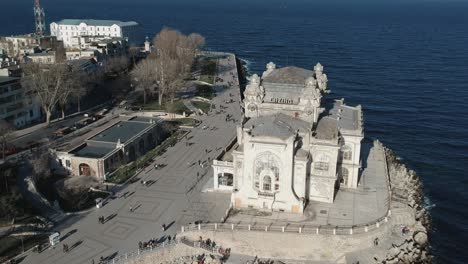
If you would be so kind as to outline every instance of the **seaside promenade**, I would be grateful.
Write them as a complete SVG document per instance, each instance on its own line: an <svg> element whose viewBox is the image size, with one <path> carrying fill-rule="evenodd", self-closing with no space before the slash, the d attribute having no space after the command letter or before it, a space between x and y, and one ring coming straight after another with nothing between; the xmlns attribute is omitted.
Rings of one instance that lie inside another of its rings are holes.
<svg viewBox="0 0 468 264"><path fill-rule="evenodd" d="M153 239L162 241L178 232L181 226L198 221L220 221L229 206L230 194L202 193L202 189L212 176L212 170L208 163L208 158L212 161L235 136L235 128L241 117L239 86L237 76L236 62L234 55L219 58L218 77L223 80L216 83L217 96L212 100L218 109L221 104L226 107L225 113L204 115L198 118L203 122L196 128L191 129L188 135L188 143L183 139L160 156L137 176L138 180L117 190L116 198L109 201L103 208L91 210L82 214L76 214L67 218L53 229L61 233L62 241L54 248L49 248L40 253L27 252L22 263L87 263L98 262L101 256L110 259L123 253L136 250L140 241L144 242ZM236 120L232 122L225 122L225 114L230 114ZM62 246L65 242L70 248L68 253L62 252ZM153 181L150 186L141 185L140 180ZM155 170L153 164L165 164L163 168ZM98 220L99 216L104 216L106 220L104 224L100 224ZM224 104L230 99L234 99L234 103ZM167 226L165 232L161 228L163 224ZM198 165L199 160L204 163L203 167ZM215 129L202 129L206 126ZM234 84L228 87L228 83Z"/></svg>

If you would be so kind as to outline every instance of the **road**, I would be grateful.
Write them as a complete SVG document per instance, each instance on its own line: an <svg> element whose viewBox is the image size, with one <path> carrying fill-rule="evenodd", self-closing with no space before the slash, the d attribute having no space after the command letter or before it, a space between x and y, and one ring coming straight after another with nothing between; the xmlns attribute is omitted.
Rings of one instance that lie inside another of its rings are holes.
<svg viewBox="0 0 468 264"><path fill-rule="evenodd" d="M39 125L37 130L24 136L13 139L10 143L19 148L25 148L36 142L43 141L53 137L55 131L62 127L71 127L77 122L83 119L86 109L92 109L92 108L103 104L106 102L110 103L112 95L122 96L119 94L129 89L130 85L127 75L122 75L115 79L107 80L99 84L95 84L95 86L86 97L82 99L81 105L82 113L78 114L73 114L77 112L76 105L73 105L67 110L69 117L64 120L60 120L52 123L49 127Z"/></svg>
<svg viewBox="0 0 468 264"><path fill-rule="evenodd" d="M115 199L108 202L103 208L94 209L87 213L72 216L57 226L56 230L66 237L58 247L48 249L41 253L29 253L22 263L92 263L93 258L96 264L101 256L111 258L137 249L139 241L146 241L152 238L163 240L169 235L173 235L180 230L180 226L197 221L219 221L224 214L230 202L230 194L210 193L201 193L202 187L212 178L212 170L210 166L200 167L197 162L215 158L232 139L235 135L236 122L225 122L225 116L228 112L239 122L241 113L239 103L239 88L236 84L229 88L218 92L213 101L218 107L221 103L226 106L226 113L216 115L212 114L201 117L202 124L196 128L192 129L188 135L188 139L183 139L161 156L157 157L153 163L137 176L138 180L117 190ZM236 78L231 73L235 68L235 61L224 59L220 63L227 64L220 76L226 81ZM62 253L62 243L67 243L71 250L67 253ZM103 225L98 222L99 216L104 216L107 220ZM154 169L154 164L165 164L161 169ZM152 183L147 186L140 184L141 179ZM165 232L161 228L163 224L169 226ZM215 127L217 129L203 129L203 126ZM233 103L225 104L231 98L235 100Z"/></svg>

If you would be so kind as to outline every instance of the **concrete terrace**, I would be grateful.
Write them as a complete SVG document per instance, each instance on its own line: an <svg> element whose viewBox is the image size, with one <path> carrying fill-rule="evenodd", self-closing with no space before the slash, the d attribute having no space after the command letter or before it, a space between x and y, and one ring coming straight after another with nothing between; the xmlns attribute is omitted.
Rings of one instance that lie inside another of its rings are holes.
<svg viewBox="0 0 468 264"><path fill-rule="evenodd" d="M310 202L305 210L304 215L280 212L261 211L252 209L246 210L242 210L229 217L226 222L240 224L267 224L282 225L295 224L303 226L322 226L326 225L335 226L348 226L361 225L373 222L387 214L389 201L389 197L386 166L383 148L373 147L369 142L362 145L363 168L364 167L360 180L360 184L356 190L343 188L336 193L334 204L319 202Z"/></svg>

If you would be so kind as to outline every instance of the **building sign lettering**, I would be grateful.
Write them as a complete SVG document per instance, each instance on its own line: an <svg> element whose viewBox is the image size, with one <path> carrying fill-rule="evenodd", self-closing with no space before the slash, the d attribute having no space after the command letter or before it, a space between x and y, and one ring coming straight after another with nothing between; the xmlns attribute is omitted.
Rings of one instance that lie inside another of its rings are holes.
<svg viewBox="0 0 468 264"><path fill-rule="evenodd" d="M281 98L271 98L270 102L272 103L285 104L293 104L293 99Z"/></svg>

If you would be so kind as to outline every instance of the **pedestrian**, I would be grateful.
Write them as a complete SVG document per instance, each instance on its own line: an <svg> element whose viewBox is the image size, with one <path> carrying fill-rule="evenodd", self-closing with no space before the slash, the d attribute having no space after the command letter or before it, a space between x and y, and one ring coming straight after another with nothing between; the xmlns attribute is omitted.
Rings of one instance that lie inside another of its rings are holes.
<svg viewBox="0 0 468 264"><path fill-rule="evenodd" d="M168 242L170 245L171 241L171 236L168 236Z"/></svg>
<svg viewBox="0 0 468 264"><path fill-rule="evenodd" d="M199 176L199 172L197 172L197 180Z"/></svg>
<svg viewBox="0 0 468 264"><path fill-rule="evenodd" d="M162 231L165 231L166 227L165 224L162 224Z"/></svg>
<svg viewBox="0 0 468 264"><path fill-rule="evenodd" d="M130 213L131 212L133 212L133 209L131 205L129 208Z"/></svg>

